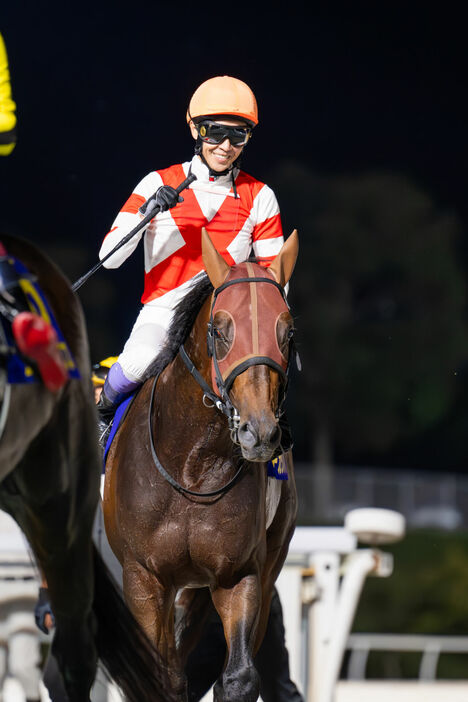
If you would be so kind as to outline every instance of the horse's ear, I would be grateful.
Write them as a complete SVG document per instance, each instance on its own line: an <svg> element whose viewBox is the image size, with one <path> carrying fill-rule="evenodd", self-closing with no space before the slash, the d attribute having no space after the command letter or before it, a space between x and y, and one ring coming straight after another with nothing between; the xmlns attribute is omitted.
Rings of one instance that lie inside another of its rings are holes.
<svg viewBox="0 0 468 702"><path fill-rule="evenodd" d="M285 242L277 255L268 269L273 275L277 282L283 287L284 287L291 277L297 259L299 246L297 230L295 229Z"/></svg>
<svg viewBox="0 0 468 702"><path fill-rule="evenodd" d="M231 269L224 259L219 253L212 242L205 228L203 226L201 238L202 246L202 256L206 271L211 282L216 290L226 279Z"/></svg>

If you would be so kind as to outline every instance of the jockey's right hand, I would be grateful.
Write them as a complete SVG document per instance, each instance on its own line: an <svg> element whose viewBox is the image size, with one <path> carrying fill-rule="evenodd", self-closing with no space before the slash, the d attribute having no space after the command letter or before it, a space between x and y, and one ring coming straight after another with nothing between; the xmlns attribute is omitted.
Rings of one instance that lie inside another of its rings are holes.
<svg viewBox="0 0 468 702"><path fill-rule="evenodd" d="M36 624L40 630L46 634L48 634L51 628L53 628L55 624L55 619L51 607L48 594L48 589L44 587L40 587L37 601L34 610Z"/></svg>
<svg viewBox="0 0 468 702"><path fill-rule="evenodd" d="M150 213L151 210L158 206L160 212L164 212L173 207L179 203L183 202L183 199L172 186L165 185L159 187L154 196L145 202L139 209L139 213L144 216Z"/></svg>

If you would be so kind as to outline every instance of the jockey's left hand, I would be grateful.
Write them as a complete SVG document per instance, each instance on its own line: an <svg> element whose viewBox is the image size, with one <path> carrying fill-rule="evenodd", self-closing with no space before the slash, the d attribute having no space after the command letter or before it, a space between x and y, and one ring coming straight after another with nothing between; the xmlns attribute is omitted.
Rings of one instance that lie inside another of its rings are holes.
<svg viewBox="0 0 468 702"><path fill-rule="evenodd" d="M183 202L183 199L172 186L164 185L157 190L155 196L146 201L139 209L140 214L146 216L156 206L158 206L160 212L164 212L173 207L179 203Z"/></svg>

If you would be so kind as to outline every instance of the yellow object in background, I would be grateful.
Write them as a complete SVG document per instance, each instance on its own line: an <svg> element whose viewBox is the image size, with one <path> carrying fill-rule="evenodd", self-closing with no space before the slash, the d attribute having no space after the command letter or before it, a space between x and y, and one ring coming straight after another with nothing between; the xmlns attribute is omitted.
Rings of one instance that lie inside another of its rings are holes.
<svg viewBox="0 0 468 702"><path fill-rule="evenodd" d="M92 381L95 387L100 387L104 385L105 379L109 370L113 364L118 360L118 356L111 356L101 361L93 366L92 373Z"/></svg>
<svg viewBox="0 0 468 702"><path fill-rule="evenodd" d="M5 46L2 35L0 33L0 156L8 156L13 150L16 143L16 117L15 113L16 105L12 98L8 60Z"/></svg>

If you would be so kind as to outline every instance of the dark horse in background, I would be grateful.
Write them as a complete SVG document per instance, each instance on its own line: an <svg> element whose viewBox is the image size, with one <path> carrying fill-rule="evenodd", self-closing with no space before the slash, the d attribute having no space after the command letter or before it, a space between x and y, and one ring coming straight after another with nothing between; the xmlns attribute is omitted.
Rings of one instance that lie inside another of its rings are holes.
<svg viewBox="0 0 468 702"><path fill-rule="evenodd" d="M293 322L283 291L294 267L298 249L297 232L290 236L268 270L250 261L230 268L202 231L203 258L207 274L179 304L169 334L168 345L157 358L149 377L136 397L108 452L103 507L108 541L123 567L124 596L140 623L166 660L178 662L172 679L180 700L186 700L186 685L182 671L199 626L213 603L222 621L227 647L225 668L215 687L215 699L224 702L252 702L258 698L258 676L252 660L263 638L267 622L274 583L285 560L296 517L296 494L291 454L284 456L290 478L282 481L267 477L267 465L281 442L280 416L284 397L293 328ZM177 594L186 627L175 637L174 614Z"/></svg>
<svg viewBox="0 0 468 702"><path fill-rule="evenodd" d="M11 514L26 535L41 570L47 580L56 626L52 650L61 671L70 702L88 702L99 656L110 674L132 702L160 702L174 699L160 658L123 602L92 542L92 527L99 496L101 460L96 433L95 407L91 385L87 336L81 307L68 282L55 265L29 242L8 236L1 236L4 263L7 257L21 262L41 289L64 337L79 374L53 391L39 377L38 382L12 385L7 383L3 372L0 390L2 402L1 413L4 423L0 444L0 507ZM0 292L12 298L11 289ZM14 308L15 300L10 299L10 308Z"/></svg>

